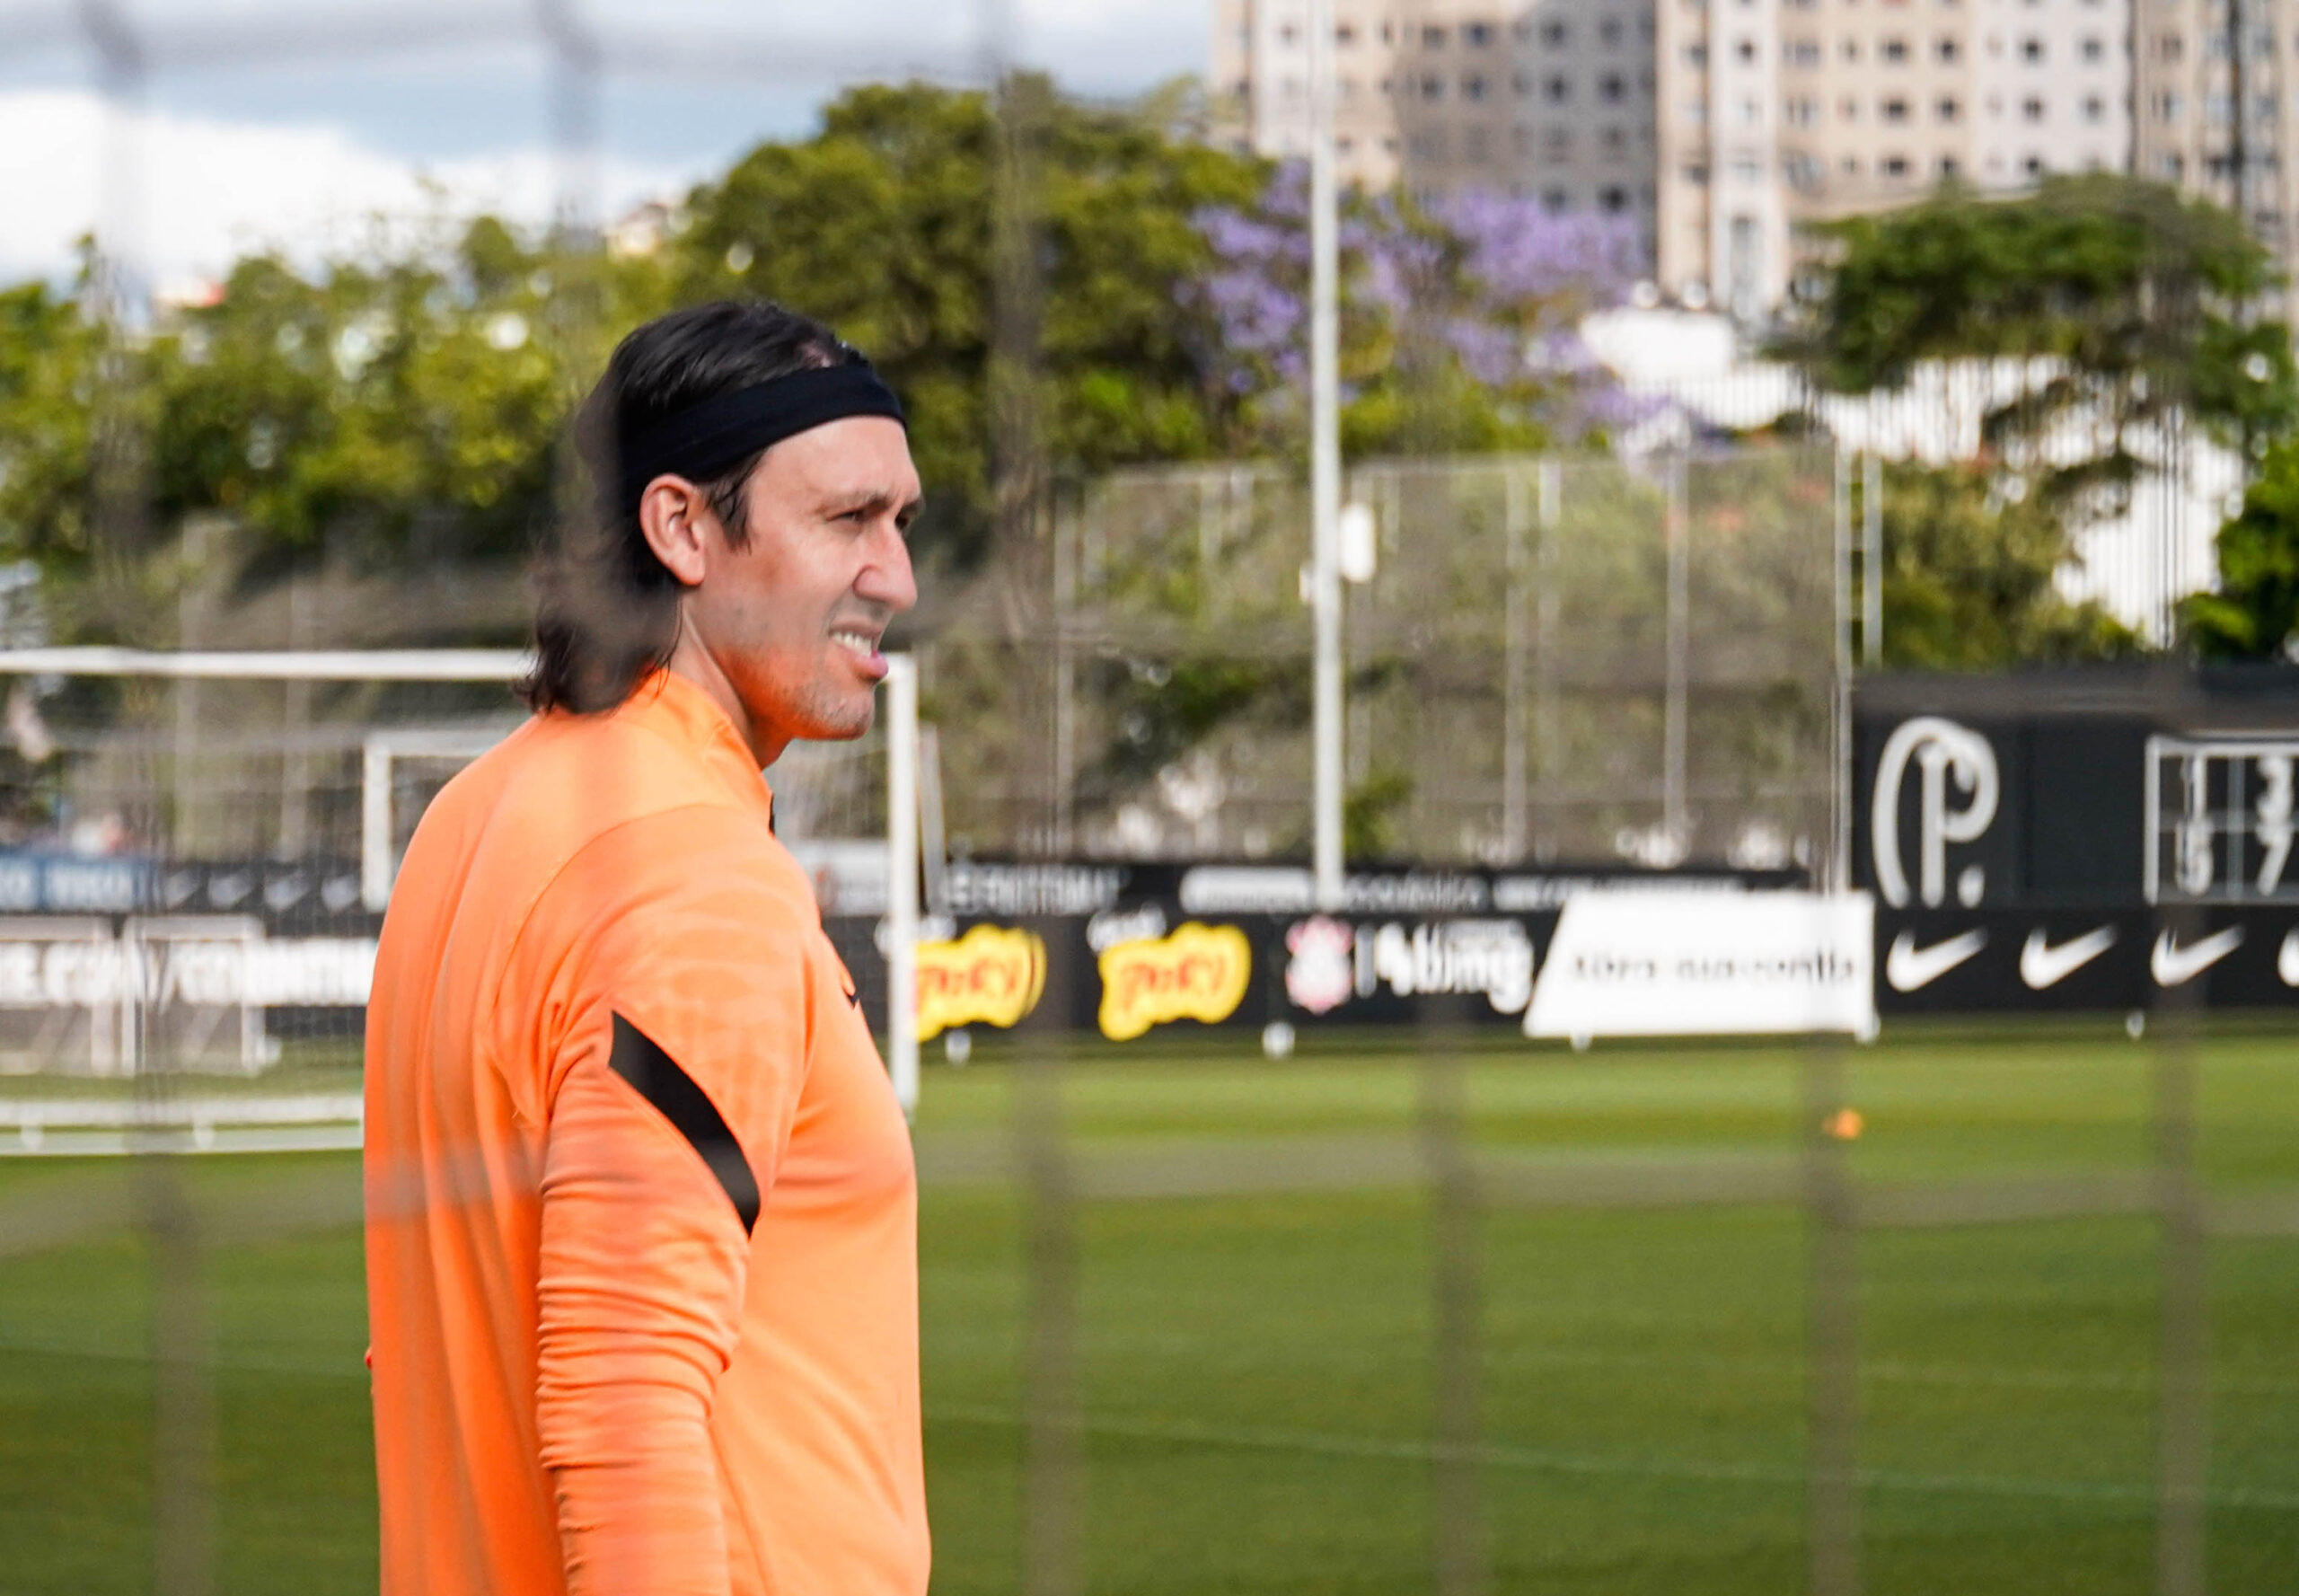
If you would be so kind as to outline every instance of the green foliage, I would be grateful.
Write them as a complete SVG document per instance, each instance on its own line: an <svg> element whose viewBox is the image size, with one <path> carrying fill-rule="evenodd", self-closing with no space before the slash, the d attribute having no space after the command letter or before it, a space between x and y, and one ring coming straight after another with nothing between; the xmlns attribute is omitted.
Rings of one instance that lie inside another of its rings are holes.
<svg viewBox="0 0 2299 1596"><path fill-rule="evenodd" d="M1398 857L1401 841L1400 815L1412 800L1415 784L1410 772L1392 768L1381 768L1370 772L1366 779L1353 786L1343 798L1343 857L1354 860L1376 860Z"/></svg>
<svg viewBox="0 0 2299 1596"><path fill-rule="evenodd" d="M2074 556L2061 516L2016 478L1998 478L1981 467L1899 465L1886 472L1882 525L1884 541L1883 642L1887 666L1929 669L1993 669L2016 665L2113 658L2137 652L2139 639L2094 601L2073 604L2058 591L2054 578Z"/></svg>
<svg viewBox="0 0 2299 1596"><path fill-rule="evenodd" d="M1817 230L1835 251L1797 334L1784 345L1832 390L1857 392L1902 387L1919 363L1973 359L2024 360L2016 392L1981 416L1983 446L1997 463L2030 473L2042 497L2077 520L2120 513L2137 478L2155 467L2168 448L2161 424L2177 412L2249 453L2299 420L2299 384L2287 327L2250 315L2281 283L2271 257L2233 213L2156 183L2097 173L2049 179L2031 197L1986 201L1952 188L1906 210L1831 222ZM2084 430L2096 440L2090 452L2071 463L2046 450L2048 438Z"/></svg>
<svg viewBox="0 0 2299 1596"><path fill-rule="evenodd" d="M2182 606L2186 634L2195 650L2207 659L2251 659L2290 657L2299 622L2299 440L2287 439L2268 451L2236 516L2225 522L2215 537L2218 591L2191 595Z"/></svg>
<svg viewBox="0 0 2299 1596"><path fill-rule="evenodd" d="M0 292L0 559L37 558L49 564L84 562L91 550L90 468L93 403L101 338L73 301L57 295L44 284L35 283Z"/></svg>

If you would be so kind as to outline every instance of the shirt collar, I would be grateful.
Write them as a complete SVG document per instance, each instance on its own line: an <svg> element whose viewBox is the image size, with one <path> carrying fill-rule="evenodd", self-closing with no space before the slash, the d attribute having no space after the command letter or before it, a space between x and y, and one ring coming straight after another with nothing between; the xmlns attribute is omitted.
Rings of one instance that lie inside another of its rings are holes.
<svg viewBox="0 0 2299 1596"><path fill-rule="evenodd" d="M773 794L765 776L724 709L699 685L679 674L659 666L642 678L617 713L629 715L682 747L690 748L725 780L731 790L755 807L771 824Z"/></svg>

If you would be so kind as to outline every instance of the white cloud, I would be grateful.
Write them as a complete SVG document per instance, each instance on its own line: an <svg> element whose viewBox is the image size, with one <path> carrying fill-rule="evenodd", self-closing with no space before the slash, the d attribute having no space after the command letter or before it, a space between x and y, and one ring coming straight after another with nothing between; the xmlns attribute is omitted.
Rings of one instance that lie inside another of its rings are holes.
<svg viewBox="0 0 2299 1596"><path fill-rule="evenodd" d="M0 92L0 279L62 275L71 268L74 240L93 229L107 208L103 184L115 172L130 177L119 214L128 218L131 253L157 284L212 275L251 250L276 249L303 261L356 246L381 224L401 229L489 210L530 224L549 219L558 189L557 163L542 149L523 149L421 163L366 146L327 125L236 122L162 112L110 118L100 95L78 89ZM678 193L700 172L610 158L599 171L597 188L609 217L642 198Z"/></svg>

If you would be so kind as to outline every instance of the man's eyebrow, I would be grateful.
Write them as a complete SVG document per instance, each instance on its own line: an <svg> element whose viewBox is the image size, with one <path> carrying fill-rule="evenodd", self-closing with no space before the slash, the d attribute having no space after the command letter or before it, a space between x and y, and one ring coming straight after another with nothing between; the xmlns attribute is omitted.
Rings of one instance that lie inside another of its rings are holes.
<svg viewBox="0 0 2299 1596"><path fill-rule="evenodd" d="M832 518L860 512L874 516L893 512L899 516L913 517L922 506L922 498L915 496L904 498L886 490L872 489L830 495L823 501L822 513Z"/></svg>
<svg viewBox="0 0 2299 1596"><path fill-rule="evenodd" d="M860 511L880 514L903 507L915 500L903 500L892 492L880 489L865 489L827 495L823 502L824 513L835 516Z"/></svg>

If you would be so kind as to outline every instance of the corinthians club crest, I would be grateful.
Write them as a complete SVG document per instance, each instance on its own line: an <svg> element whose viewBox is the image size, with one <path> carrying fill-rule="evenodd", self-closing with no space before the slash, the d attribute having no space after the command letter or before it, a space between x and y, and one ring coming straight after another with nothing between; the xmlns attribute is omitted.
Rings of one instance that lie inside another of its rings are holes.
<svg viewBox="0 0 2299 1596"><path fill-rule="evenodd" d="M1355 937L1349 924L1318 914L1290 926L1284 939L1290 957L1283 977L1287 994L1295 1006L1315 1015L1325 1015L1348 1000L1353 991L1352 950Z"/></svg>

